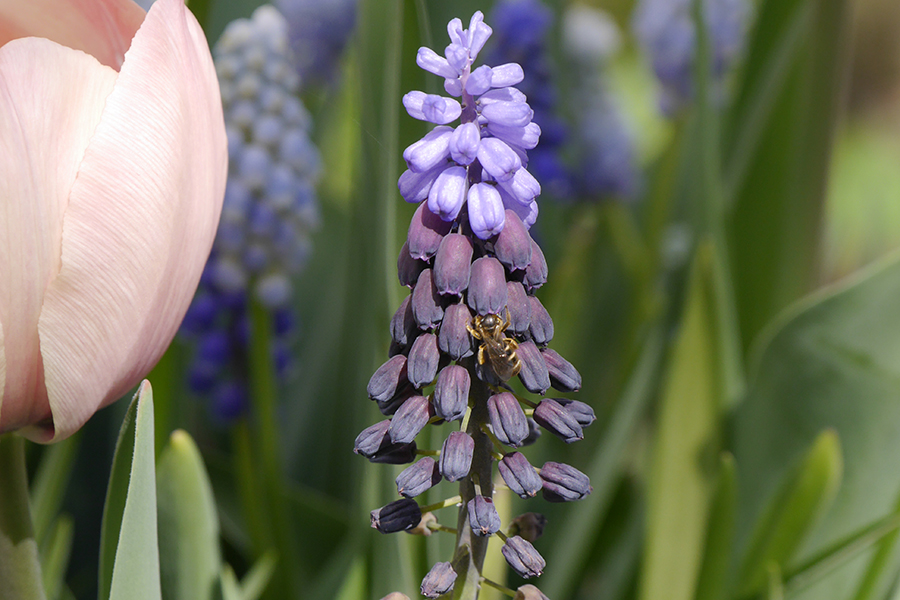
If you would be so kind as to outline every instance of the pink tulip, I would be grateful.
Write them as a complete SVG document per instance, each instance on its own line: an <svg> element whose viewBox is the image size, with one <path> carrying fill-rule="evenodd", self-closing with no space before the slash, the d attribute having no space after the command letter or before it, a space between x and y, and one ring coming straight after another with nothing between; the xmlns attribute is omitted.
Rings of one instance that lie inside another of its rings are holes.
<svg viewBox="0 0 900 600"><path fill-rule="evenodd" d="M147 14L128 0L0 0L0 347L0 433L15 430L39 442L59 440L76 431L95 411L120 397L154 366L172 339L188 307L212 245L222 205L227 168L226 140L217 78L202 30L181 0L158 0Z"/></svg>

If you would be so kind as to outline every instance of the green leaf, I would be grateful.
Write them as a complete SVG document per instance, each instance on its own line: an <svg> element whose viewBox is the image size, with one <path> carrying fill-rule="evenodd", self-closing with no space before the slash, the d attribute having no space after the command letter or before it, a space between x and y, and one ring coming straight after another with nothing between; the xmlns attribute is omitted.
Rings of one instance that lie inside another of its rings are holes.
<svg viewBox="0 0 900 600"><path fill-rule="evenodd" d="M240 585L234 572L230 565L224 565L220 577L220 592L222 600L243 600L243 597Z"/></svg>
<svg viewBox="0 0 900 600"><path fill-rule="evenodd" d="M277 561L276 555L271 551L265 553L253 566L247 573L241 583L241 596L243 600L257 600L265 590L274 573Z"/></svg>
<svg viewBox="0 0 900 600"><path fill-rule="evenodd" d="M44 537L49 531L57 516L69 481L72 468L79 447L80 431L61 442L48 446L44 454L31 486L31 502L35 536L39 543L43 543Z"/></svg>
<svg viewBox="0 0 900 600"><path fill-rule="evenodd" d="M878 547L876 552L869 562L868 567L852 600L875 600L885 597L893 579L896 575L899 551L898 544L898 538L900 538L900 529L895 528L884 536L878 543ZM900 519L900 497L895 504L893 519Z"/></svg>
<svg viewBox="0 0 900 600"><path fill-rule="evenodd" d="M720 459L718 479L709 514L709 522L703 552L703 560L697 585L695 600L715 600L723 597L731 564L731 550L733 542L737 502L737 478L734 457L726 452Z"/></svg>
<svg viewBox="0 0 900 600"><path fill-rule="evenodd" d="M850 280L808 299L792 308L772 324L755 348L750 390L734 416L732 448L740 468L738 489L754 491L740 495L738 547L745 546L750 535L746 524L753 523L774 493L774 486L824 429L835 429L841 441L846 485L840 488L831 509L801 549L796 560L803 560L895 509L900 481L895 459L900 453L900 402L900 292L900 254L895 254ZM853 596L866 563L856 559L798 597L820 600L845 599Z"/></svg>
<svg viewBox="0 0 900 600"><path fill-rule="evenodd" d="M671 600L688 600L694 597L703 554L703 547L714 480L715 464L719 442L718 421L722 398L717 346L718 335L712 317L714 313L713 250L708 244L698 248L692 268L681 325L672 352L662 394L653 460L648 487L647 534L639 597L645 600L664 598Z"/></svg>
<svg viewBox="0 0 900 600"><path fill-rule="evenodd" d="M41 551L41 559L43 583L48 600L56 600L62 597L64 582L71 552L74 529L74 521L69 517L64 515L59 517L55 522Z"/></svg>
<svg viewBox="0 0 900 600"><path fill-rule="evenodd" d="M842 463L838 435L832 430L826 430L820 434L796 470L785 478L780 489L771 500L766 511L758 521L742 565L738 588L741 595L748 595L765 588L770 567L774 563L782 571L795 554L801 543L833 500L841 481Z"/></svg>
<svg viewBox="0 0 900 600"><path fill-rule="evenodd" d="M157 473L157 483L162 590L167 600L202 600L211 598L221 569L221 560L219 552L219 527L214 497L201 455L190 435L181 429L173 432L168 443L160 455Z"/></svg>
<svg viewBox="0 0 900 600"><path fill-rule="evenodd" d="M147 380L141 383L125 418L116 447L101 529L100 600L161 600L159 557L157 538L156 482L154 452L154 431L152 389Z"/></svg>

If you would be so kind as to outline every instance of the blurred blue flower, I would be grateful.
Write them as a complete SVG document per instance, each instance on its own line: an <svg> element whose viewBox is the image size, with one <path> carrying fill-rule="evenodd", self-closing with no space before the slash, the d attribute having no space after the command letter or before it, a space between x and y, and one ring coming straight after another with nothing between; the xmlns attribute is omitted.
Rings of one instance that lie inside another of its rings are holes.
<svg viewBox="0 0 900 600"><path fill-rule="evenodd" d="M277 0L276 5L289 24L289 35L296 68L305 87L309 82L330 83L338 70L336 65L355 26L358 0Z"/></svg>
<svg viewBox="0 0 900 600"><path fill-rule="evenodd" d="M640 0L635 10L633 25L639 41L650 58L654 71L662 86L660 104L664 113L672 114L690 100L693 94L693 65L696 52L697 38L692 10L693 0ZM714 92L720 96L724 77L742 51L752 6L747 0L702 0L703 17L709 38Z"/></svg>

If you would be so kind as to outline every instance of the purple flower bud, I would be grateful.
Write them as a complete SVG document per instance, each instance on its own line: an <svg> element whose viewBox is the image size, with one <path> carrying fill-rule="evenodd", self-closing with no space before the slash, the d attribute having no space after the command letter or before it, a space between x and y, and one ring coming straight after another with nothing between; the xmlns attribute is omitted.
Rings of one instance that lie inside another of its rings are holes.
<svg viewBox="0 0 900 600"><path fill-rule="evenodd" d="M472 122L462 124L456 128L450 141L449 146L451 157L455 162L461 165L470 165L476 158L481 139L481 134L478 125Z"/></svg>
<svg viewBox="0 0 900 600"><path fill-rule="evenodd" d="M585 474L567 464L554 462L546 462L540 471L540 477L543 482L543 490L542 494L545 500L552 502L562 502L579 500L589 495L592 491L589 479Z"/></svg>
<svg viewBox="0 0 900 600"><path fill-rule="evenodd" d="M459 166L452 166L445 169L435 180L428 195L428 209L445 221L451 221L455 220L466 198L468 187L466 168Z"/></svg>
<svg viewBox="0 0 900 600"><path fill-rule="evenodd" d="M415 388L420 389L434 381L437 374L440 358L437 342L437 337L431 333L425 333L416 338L409 353L408 363L408 377L410 382Z"/></svg>
<svg viewBox="0 0 900 600"><path fill-rule="evenodd" d="M418 524L422 517L420 508L414 500L404 498L390 503L382 508L374 510L370 513L371 523L372 527L383 533L392 533L400 531L412 529Z"/></svg>
<svg viewBox="0 0 900 600"><path fill-rule="evenodd" d="M454 482L466 477L469 473L473 456L475 443L468 433L460 431L455 431L450 433L443 444L439 461L440 472L447 481Z"/></svg>
<svg viewBox="0 0 900 600"><path fill-rule="evenodd" d="M433 278L436 289L440 294L460 295L469 285L473 247L470 238L464 235L456 233L451 233L444 237L435 258Z"/></svg>
<svg viewBox="0 0 900 600"><path fill-rule="evenodd" d="M526 205L519 203L519 201L511 197L503 188L499 188L505 208L514 212L519 216L527 230L535 223L539 212L537 202L533 200Z"/></svg>
<svg viewBox="0 0 900 600"><path fill-rule="evenodd" d="M423 596L430 599L434 599L446 594L452 590L457 577L457 573L453 569L450 562L440 562L435 564L423 580L421 584L420 590Z"/></svg>
<svg viewBox="0 0 900 600"><path fill-rule="evenodd" d="M511 521L508 528L508 534L513 536L517 535L532 543L542 535L547 522L546 517L540 513L529 512L518 516Z"/></svg>
<svg viewBox="0 0 900 600"><path fill-rule="evenodd" d="M438 336L438 345L440 350L454 360L459 360L473 354L473 339L466 329L466 325L473 318L466 304L459 304L452 304L446 308L444 317L441 324Z"/></svg>
<svg viewBox="0 0 900 600"><path fill-rule="evenodd" d="M412 498L422 493L441 481L441 476L436 461L430 457L424 457L400 473L396 479L398 493L407 498Z"/></svg>
<svg viewBox="0 0 900 600"><path fill-rule="evenodd" d="M494 251L498 260L511 271L525 269L531 261L532 249L531 238L517 214L507 209L505 213L505 224L494 245Z"/></svg>
<svg viewBox="0 0 900 600"><path fill-rule="evenodd" d="M401 284L409 288L414 286L420 274L427 266L427 261L414 259L410 254L408 241L404 243L398 256L398 277Z"/></svg>
<svg viewBox="0 0 900 600"><path fill-rule="evenodd" d="M508 297L507 306L509 313L511 323L508 330L518 335L524 335L529 329L531 317L531 311L528 297L522 284L514 281L507 281L507 293Z"/></svg>
<svg viewBox="0 0 900 600"><path fill-rule="evenodd" d="M524 80L524 72L521 66L516 63L506 63L493 67L492 72L492 87L497 88L512 86L516 85Z"/></svg>
<svg viewBox="0 0 900 600"><path fill-rule="evenodd" d="M520 168L514 173L512 177L506 180L498 180L499 184L522 205L526 205L535 199L541 192L540 183L524 168Z"/></svg>
<svg viewBox="0 0 900 600"><path fill-rule="evenodd" d="M376 452L372 455L367 457L370 462L378 464L391 464L398 465L411 463L416 459L417 453L417 445L415 441L405 444L398 444L392 443L388 437L386 443Z"/></svg>
<svg viewBox="0 0 900 600"><path fill-rule="evenodd" d="M530 123L534 115L533 111L526 102L509 102L499 101L497 102L492 102L483 106L481 114L488 122L493 122L506 127L523 127Z"/></svg>
<svg viewBox="0 0 900 600"><path fill-rule="evenodd" d="M520 380L527 390L533 393L542 394L550 387L550 381L548 369L543 357L533 341L529 340L519 344L518 348L516 352L521 364L519 375Z"/></svg>
<svg viewBox="0 0 900 600"><path fill-rule="evenodd" d="M429 329L437 326L441 321L444 311L441 305L441 297L434 285L433 278L433 270L425 269L420 274L412 292L411 307L414 318L420 329Z"/></svg>
<svg viewBox="0 0 900 600"><path fill-rule="evenodd" d="M395 396L396 392L403 382L407 380L407 360L405 356L398 355L391 358L375 371L368 384L367 389L368 397L378 402L384 402Z"/></svg>
<svg viewBox="0 0 900 600"><path fill-rule="evenodd" d="M529 446L533 444L539 439L542 434L542 431L539 425L530 417L528 417L529 432L528 436L522 443L519 447L524 447Z"/></svg>
<svg viewBox="0 0 900 600"><path fill-rule="evenodd" d="M545 349L541 351L548 371L552 387L557 390L564 392L573 392L579 390L582 384L582 380L580 375L573 365L561 357L556 351L549 349Z"/></svg>
<svg viewBox="0 0 900 600"><path fill-rule="evenodd" d="M403 157L411 171L421 173L428 171L446 162L449 155L449 141L454 129L447 126L438 126L431 131L418 141L407 147L403 153Z"/></svg>
<svg viewBox="0 0 900 600"><path fill-rule="evenodd" d="M419 332L412 310L411 301L411 295L407 295L403 300L391 320L390 327L392 340L401 346L405 347L410 344Z"/></svg>
<svg viewBox="0 0 900 600"><path fill-rule="evenodd" d="M411 221L408 233L408 239L409 253L413 258L427 261L436 253L444 236L450 231L452 224L442 220L428 209L424 201L416 211Z"/></svg>
<svg viewBox="0 0 900 600"><path fill-rule="evenodd" d="M382 446L387 436L387 432L390 425L390 420L384 420L363 430L357 437L354 443L354 453L359 454L367 458L376 453ZM388 443L391 440L387 439Z"/></svg>
<svg viewBox="0 0 900 600"><path fill-rule="evenodd" d="M491 499L480 495L478 495L468 502L467 507L470 527L476 536L489 536L499 531L501 525L501 521L498 513Z"/></svg>
<svg viewBox="0 0 900 600"><path fill-rule="evenodd" d="M493 432L500 442L506 445L515 447L520 445L528 435L529 430L526 417L518 401L512 393L508 392L492 395L488 401L489 418Z"/></svg>
<svg viewBox="0 0 900 600"><path fill-rule="evenodd" d="M426 396L413 396L404 402L392 418L389 430L391 441L397 444L402 444L412 442L416 436L425 426L432 415L430 404Z"/></svg>
<svg viewBox="0 0 900 600"><path fill-rule="evenodd" d="M527 101L526 95L514 87L503 87L490 90L479 97L479 103L483 106L498 102L508 102L512 103L519 102L523 103Z"/></svg>
<svg viewBox="0 0 900 600"><path fill-rule="evenodd" d="M582 427L586 427L595 421L596 417L594 411L591 406L583 402L573 400L564 398L555 398L554 400L562 406L571 414L574 416L576 420Z"/></svg>
<svg viewBox="0 0 900 600"><path fill-rule="evenodd" d="M468 304L478 315L499 314L507 304L507 289L504 269L501 263L495 258L489 256L485 256L475 260L472 264L470 282L467 297Z"/></svg>
<svg viewBox="0 0 900 600"><path fill-rule="evenodd" d="M482 65L471 72L465 87L466 91L471 95L478 96L488 91L492 86L492 68L486 65Z"/></svg>
<svg viewBox="0 0 900 600"><path fill-rule="evenodd" d="M510 566L522 577L526 579L534 577L540 576L546 565L544 560L531 543L518 536L508 537L501 551Z"/></svg>
<svg viewBox="0 0 900 600"><path fill-rule="evenodd" d="M407 380L400 388L396 394L387 400L381 401L375 401L381 413L386 416L393 415L405 401L415 394L416 396L416 391Z"/></svg>
<svg viewBox="0 0 900 600"><path fill-rule="evenodd" d="M552 319L547 311L538 298L529 295L529 300L531 320L529 328L529 333L537 345L545 345L551 341L554 333L554 328Z"/></svg>
<svg viewBox="0 0 900 600"><path fill-rule="evenodd" d="M549 598L545 595L536 587L530 584L528 584L518 587L513 600L549 600ZM384 600L394 600L385 598Z"/></svg>
<svg viewBox="0 0 900 600"><path fill-rule="evenodd" d="M417 54L416 62L419 67L436 75L447 78L453 78L458 76L457 71L449 65L448 60L439 55L431 49L426 47L420 47Z"/></svg>
<svg viewBox="0 0 900 600"><path fill-rule="evenodd" d="M583 439L582 427L577 421L575 417L562 406L553 399L543 399L536 408L533 416L535 421L542 426L559 437L568 444Z"/></svg>
<svg viewBox="0 0 900 600"><path fill-rule="evenodd" d="M460 117L461 107L457 101L432 94L426 94L420 91L412 91L403 96L402 102L408 113L413 118L441 125L445 125Z"/></svg>
<svg viewBox="0 0 900 600"><path fill-rule="evenodd" d="M479 183L470 186L467 198L469 223L473 231L478 238L485 240L502 231L505 221L505 217L503 203L499 193L494 186L486 183Z"/></svg>
<svg viewBox="0 0 900 600"><path fill-rule="evenodd" d="M525 278L524 282L527 287L532 290L540 287L547 281L548 271L546 262L543 254L538 244L532 239L532 259L525 272Z"/></svg>
<svg viewBox="0 0 900 600"><path fill-rule="evenodd" d="M540 138L541 130L537 123L532 122L523 127L506 126L493 122L489 122L487 126L487 131L497 138L502 140L511 146L520 148L524 150L529 150L536 147Z"/></svg>
<svg viewBox="0 0 900 600"><path fill-rule="evenodd" d="M523 499L534 497L542 486L542 482L536 471L521 452L512 452L504 456L498 463L498 469L506 484L513 492Z"/></svg>
<svg viewBox="0 0 900 600"><path fill-rule="evenodd" d="M411 203L419 203L426 199L435 180L443 171L445 167L444 163L424 173L417 173L410 170L405 171L400 177L398 181L398 188L405 201Z"/></svg>
<svg viewBox="0 0 900 600"><path fill-rule="evenodd" d="M499 182L504 182L513 178L517 171L522 168L522 162L518 155L504 142L496 138L483 138L478 148L477 157L483 168Z"/></svg>
<svg viewBox="0 0 900 600"><path fill-rule="evenodd" d="M455 421L463 418L468 405L468 396L471 384L469 372L464 368L458 365L450 365L443 368L438 375L433 399L436 415L447 421Z"/></svg>

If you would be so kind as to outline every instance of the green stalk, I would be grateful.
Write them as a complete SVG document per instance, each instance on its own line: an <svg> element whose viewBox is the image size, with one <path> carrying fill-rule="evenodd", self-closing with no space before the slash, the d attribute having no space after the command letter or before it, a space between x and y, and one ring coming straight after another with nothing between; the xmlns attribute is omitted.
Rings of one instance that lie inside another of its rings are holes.
<svg viewBox="0 0 900 600"><path fill-rule="evenodd" d="M470 474L460 482L461 503L458 519L456 548L452 564L458 576L452 592L452 600L477 600L489 537L475 536L468 522L467 503L476 496L475 483L479 485L482 495L490 498L492 494L492 457L493 443L483 431L488 421L487 401L492 391L478 379L473 377L470 398L472 408L467 430L474 440L475 444Z"/></svg>
<svg viewBox="0 0 900 600"><path fill-rule="evenodd" d="M25 464L24 439L14 434L0 435L0 597L21 600L45 600L37 547L29 507L28 485Z"/></svg>

